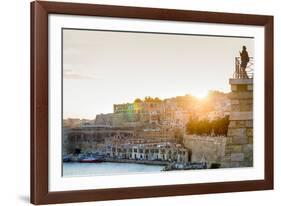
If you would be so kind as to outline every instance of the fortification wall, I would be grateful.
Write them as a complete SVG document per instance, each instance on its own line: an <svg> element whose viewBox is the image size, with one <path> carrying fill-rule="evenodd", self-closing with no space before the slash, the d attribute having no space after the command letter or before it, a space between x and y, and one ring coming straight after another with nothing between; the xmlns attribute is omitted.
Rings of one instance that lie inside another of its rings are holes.
<svg viewBox="0 0 281 206"><path fill-rule="evenodd" d="M190 150L191 156L191 161L194 162L198 162L202 161L202 158L206 160L209 166L213 163L220 163L220 162L222 158L225 154L226 137L216 136L207 136L189 135L185 135L184 138L183 142L185 147Z"/></svg>
<svg viewBox="0 0 281 206"><path fill-rule="evenodd" d="M227 168L232 167L249 167L253 166L253 79L230 79L231 91L232 91L230 96L231 102L231 106L230 121L228 129L227 142L225 150L225 155L222 161L222 166Z"/></svg>

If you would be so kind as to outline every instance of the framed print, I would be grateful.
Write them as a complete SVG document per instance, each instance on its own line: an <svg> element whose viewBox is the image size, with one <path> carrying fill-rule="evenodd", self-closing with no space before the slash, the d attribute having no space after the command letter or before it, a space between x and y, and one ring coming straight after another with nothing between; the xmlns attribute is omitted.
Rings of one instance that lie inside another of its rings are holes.
<svg viewBox="0 0 281 206"><path fill-rule="evenodd" d="M273 16L146 8L35 1L31 3L31 203L36 204L46 204L136 198L246 191L273 189Z"/></svg>

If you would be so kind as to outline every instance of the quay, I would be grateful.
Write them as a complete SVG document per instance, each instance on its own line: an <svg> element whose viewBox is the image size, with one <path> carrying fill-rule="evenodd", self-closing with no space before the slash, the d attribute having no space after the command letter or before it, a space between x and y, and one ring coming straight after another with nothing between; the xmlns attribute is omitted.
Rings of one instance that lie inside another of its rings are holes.
<svg viewBox="0 0 281 206"><path fill-rule="evenodd" d="M170 164L170 162L169 161L153 160L154 161L150 160L140 160L128 159L124 159L108 158L104 158L103 161L106 162L123 163L134 163L138 164L153 165L157 165L166 166Z"/></svg>
<svg viewBox="0 0 281 206"><path fill-rule="evenodd" d="M185 163L173 163L166 165L164 169L161 171L167 171L182 170L186 170L203 169L207 169L207 163L205 162L189 162Z"/></svg>

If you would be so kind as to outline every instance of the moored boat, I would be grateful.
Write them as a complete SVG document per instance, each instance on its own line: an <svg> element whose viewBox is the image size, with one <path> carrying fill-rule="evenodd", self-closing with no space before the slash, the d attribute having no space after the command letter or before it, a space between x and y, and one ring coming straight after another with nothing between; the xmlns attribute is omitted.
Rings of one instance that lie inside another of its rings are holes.
<svg viewBox="0 0 281 206"><path fill-rule="evenodd" d="M96 157L85 157L87 158L80 159L79 162L82 163L99 163L104 161L100 158Z"/></svg>
<svg viewBox="0 0 281 206"><path fill-rule="evenodd" d="M203 169L207 169L207 163L205 162L190 162L186 163L172 163L168 165L164 168L161 170L164 171L181 170L186 170Z"/></svg>
<svg viewBox="0 0 281 206"><path fill-rule="evenodd" d="M63 162L71 162L71 160L69 156L68 155L64 155L66 156L63 156Z"/></svg>

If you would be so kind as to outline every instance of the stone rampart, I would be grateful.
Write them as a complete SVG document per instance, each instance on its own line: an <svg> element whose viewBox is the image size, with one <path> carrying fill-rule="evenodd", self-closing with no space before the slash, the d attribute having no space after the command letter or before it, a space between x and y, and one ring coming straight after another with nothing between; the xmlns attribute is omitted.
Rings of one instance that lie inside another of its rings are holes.
<svg viewBox="0 0 281 206"><path fill-rule="evenodd" d="M249 167L253 166L253 79L230 79L231 93L229 97L231 101L230 123L229 123L227 139L225 150L225 155L222 161L222 167L228 168L231 167Z"/></svg>

